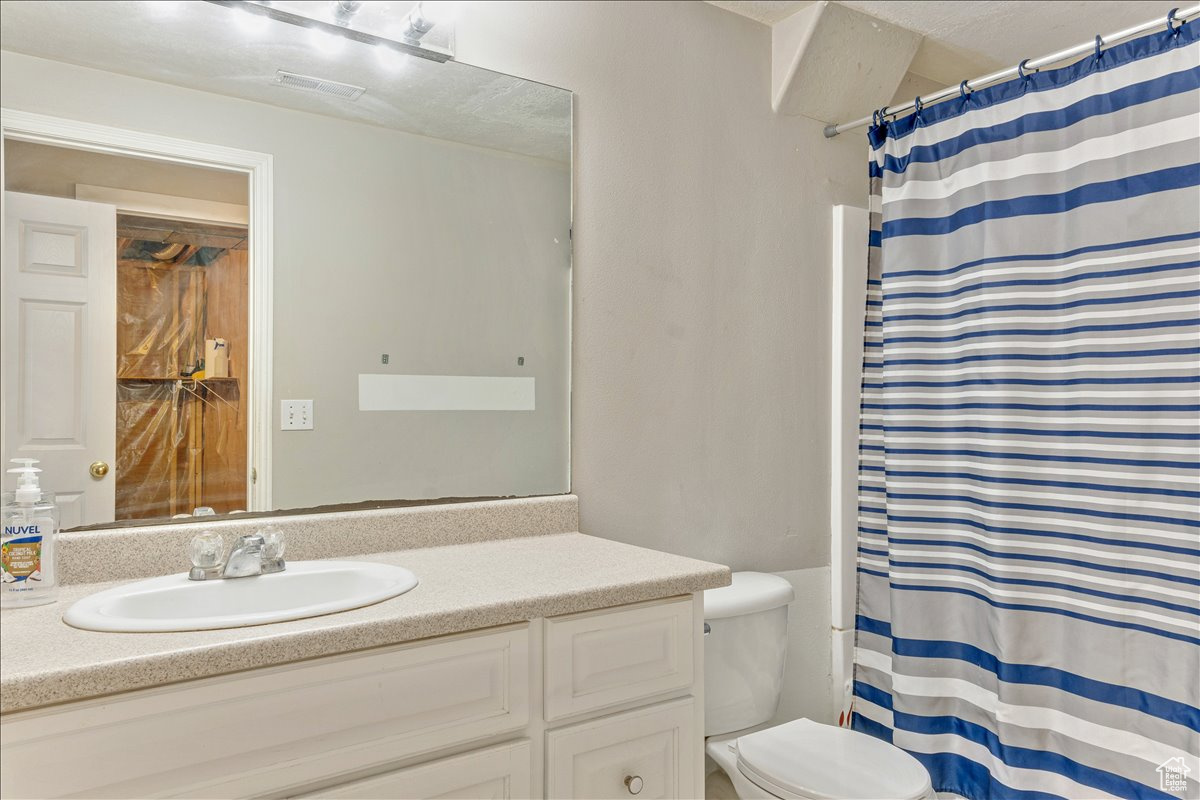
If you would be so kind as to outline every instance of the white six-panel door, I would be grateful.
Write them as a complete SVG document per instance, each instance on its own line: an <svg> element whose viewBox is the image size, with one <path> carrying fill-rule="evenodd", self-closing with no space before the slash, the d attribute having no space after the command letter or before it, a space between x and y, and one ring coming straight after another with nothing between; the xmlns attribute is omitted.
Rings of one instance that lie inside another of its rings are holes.
<svg viewBox="0 0 1200 800"><path fill-rule="evenodd" d="M116 209L112 205L9 192L5 194L2 301L3 455L6 469L10 458L27 457L40 460L42 486L57 493L64 527L114 520L115 478L111 468L103 478L92 478L88 467L96 461L115 467L116 271ZM14 483L5 475L4 489L11 490Z"/></svg>

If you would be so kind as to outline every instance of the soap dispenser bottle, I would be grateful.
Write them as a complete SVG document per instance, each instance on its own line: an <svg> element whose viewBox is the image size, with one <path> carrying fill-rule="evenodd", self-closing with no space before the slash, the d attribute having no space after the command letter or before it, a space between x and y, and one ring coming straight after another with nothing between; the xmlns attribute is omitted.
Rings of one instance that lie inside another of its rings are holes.
<svg viewBox="0 0 1200 800"><path fill-rule="evenodd" d="M7 471L18 475L18 486L15 493L5 495L2 513L3 530L0 539L0 607L7 608L42 605L56 600L56 578L54 540L59 524L59 512L52 493L41 491L37 474L42 471L33 466L37 461L33 459L13 459L19 466Z"/></svg>

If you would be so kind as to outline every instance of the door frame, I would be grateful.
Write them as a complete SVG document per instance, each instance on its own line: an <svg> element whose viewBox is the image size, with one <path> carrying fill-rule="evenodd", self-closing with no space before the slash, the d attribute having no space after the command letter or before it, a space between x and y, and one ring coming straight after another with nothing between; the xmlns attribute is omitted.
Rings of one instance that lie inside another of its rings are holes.
<svg viewBox="0 0 1200 800"><path fill-rule="evenodd" d="M272 429L273 211L273 155L7 108L0 108L0 188L4 187L3 141L9 139L246 174L248 181L249 229L248 260L249 357L247 394L250 411L247 421L247 461L248 511L272 511ZM3 213L3 194L0 190L0 217Z"/></svg>

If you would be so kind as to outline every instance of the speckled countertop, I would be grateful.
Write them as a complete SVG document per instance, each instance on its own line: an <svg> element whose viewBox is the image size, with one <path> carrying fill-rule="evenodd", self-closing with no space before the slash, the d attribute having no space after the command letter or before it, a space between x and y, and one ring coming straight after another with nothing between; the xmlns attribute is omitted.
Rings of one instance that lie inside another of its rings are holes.
<svg viewBox="0 0 1200 800"><path fill-rule="evenodd" d="M290 622L212 631L128 634L81 631L60 621L64 610L80 597L121 583L65 585L56 604L0 612L0 712L8 712L142 688L550 616L685 594L729 584L730 574L726 567L575 533L561 533L338 558L397 564L413 570L421 584L404 595L361 609Z"/></svg>

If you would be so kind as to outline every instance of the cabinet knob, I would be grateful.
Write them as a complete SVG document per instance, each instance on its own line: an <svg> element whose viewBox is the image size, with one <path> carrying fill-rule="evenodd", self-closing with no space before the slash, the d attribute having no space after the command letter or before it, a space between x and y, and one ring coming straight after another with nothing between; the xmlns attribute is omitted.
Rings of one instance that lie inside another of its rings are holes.
<svg viewBox="0 0 1200 800"><path fill-rule="evenodd" d="M92 477L98 479L103 478L109 472L109 465L103 461L97 461L90 464L89 471Z"/></svg>
<svg viewBox="0 0 1200 800"><path fill-rule="evenodd" d="M634 775L636 776L626 776L624 780L624 784L631 795L637 795L642 791L644 783L642 777Z"/></svg>

